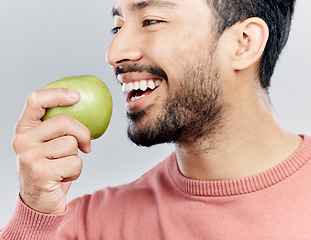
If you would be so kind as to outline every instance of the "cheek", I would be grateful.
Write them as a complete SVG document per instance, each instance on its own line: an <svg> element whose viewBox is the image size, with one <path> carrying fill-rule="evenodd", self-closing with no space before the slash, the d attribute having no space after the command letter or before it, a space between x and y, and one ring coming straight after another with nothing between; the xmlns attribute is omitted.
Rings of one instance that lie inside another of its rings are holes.
<svg viewBox="0 0 311 240"><path fill-rule="evenodd" d="M169 38L150 38L144 45L144 53L146 61L159 67L164 70L167 75L169 79L177 77L175 73L180 73L183 63L184 54L179 49L177 44Z"/></svg>
<svg viewBox="0 0 311 240"><path fill-rule="evenodd" d="M209 38L206 34L189 32L185 31L180 31L181 34L172 34L154 33L145 38L141 43L144 49L145 56L151 64L155 64L161 68L165 71L169 79L169 88L172 88L171 83L174 83L175 87L184 77L185 69L188 66L198 62L198 59L204 59L203 56L209 55L209 44L211 43Z"/></svg>
<svg viewBox="0 0 311 240"><path fill-rule="evenodd" d="M154 37L150 37L144 41L144 47L146 55L150 60L156 61L160 59L161 62L166 60L170 61L171 58L174 58L174 51L175 53L174 47L174 43L173 39L154 35Z"/></svg>

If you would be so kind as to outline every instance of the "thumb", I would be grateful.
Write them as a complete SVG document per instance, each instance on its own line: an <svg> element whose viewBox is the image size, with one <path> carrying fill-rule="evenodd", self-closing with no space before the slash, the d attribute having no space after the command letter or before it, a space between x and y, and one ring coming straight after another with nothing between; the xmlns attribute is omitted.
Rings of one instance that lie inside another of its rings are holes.
<svg viewBox="0 0 311 240"><path fill-rule="evenodd" d="M16 127L16 132L17 132L26 128L29 128L34 126L41 122L41 118L44 116L46 108L50 108L59 106L63 106L72 105L76 103L80 100L80 94L76 91L70 89L60 88L56 88L54 89L47 89L35 91L31 93L28 97L22 114L18 123Z"/></svg>

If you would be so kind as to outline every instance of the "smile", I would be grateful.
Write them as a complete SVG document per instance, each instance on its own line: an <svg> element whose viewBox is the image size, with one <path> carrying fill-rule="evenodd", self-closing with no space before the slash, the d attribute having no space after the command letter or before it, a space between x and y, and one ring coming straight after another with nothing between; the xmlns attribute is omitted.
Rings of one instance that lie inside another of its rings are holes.
<svg viewBox="0 0 311 240"><path fill-rule="evenodd" d="M122 83L122 91L125 93L130 94L130 100L133 101L137 100L146 96L146 94L160 86L162 82L161 80L142 80L140 81L130 82L126 83Z"/></svg>

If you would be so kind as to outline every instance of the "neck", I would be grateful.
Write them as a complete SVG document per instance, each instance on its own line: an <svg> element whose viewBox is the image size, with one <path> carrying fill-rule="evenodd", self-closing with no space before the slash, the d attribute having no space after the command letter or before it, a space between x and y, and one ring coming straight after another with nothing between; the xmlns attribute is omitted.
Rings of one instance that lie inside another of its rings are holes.
<svg viewBox="0 0 311 240"><path fill-rule="evenodd" d="M272 110L266 93L259 97L260 101L256 100L256 104L245 101L243 106L240 101L236 109L233 105L232 111L228 111L226 116L223 116L222 122L213 135L200 139L191 142L176 144L176 152L179 168L183 175L189 178L203 180L213 180L236 179L246 177L257 174L275 166L293 153L298 147L302 141L300 137L286 130L277 120Z"/></svg>

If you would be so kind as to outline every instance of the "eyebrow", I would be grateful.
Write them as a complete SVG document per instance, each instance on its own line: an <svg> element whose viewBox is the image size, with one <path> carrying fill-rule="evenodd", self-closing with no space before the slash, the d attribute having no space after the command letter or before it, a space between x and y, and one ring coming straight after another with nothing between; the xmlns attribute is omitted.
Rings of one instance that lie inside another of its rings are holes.
<svg viewBox="0 0 311 240"><path fill-rule="evenodd" d="M159 0L141 0L141 1L133 3L129 6L129 8L131 11L140 10L148 7L165 8L174 8L178 5L177 4L172 2ZM114 7L113 6L112 12L112 16L122 16L121 12L118 8Z"/></svg>

